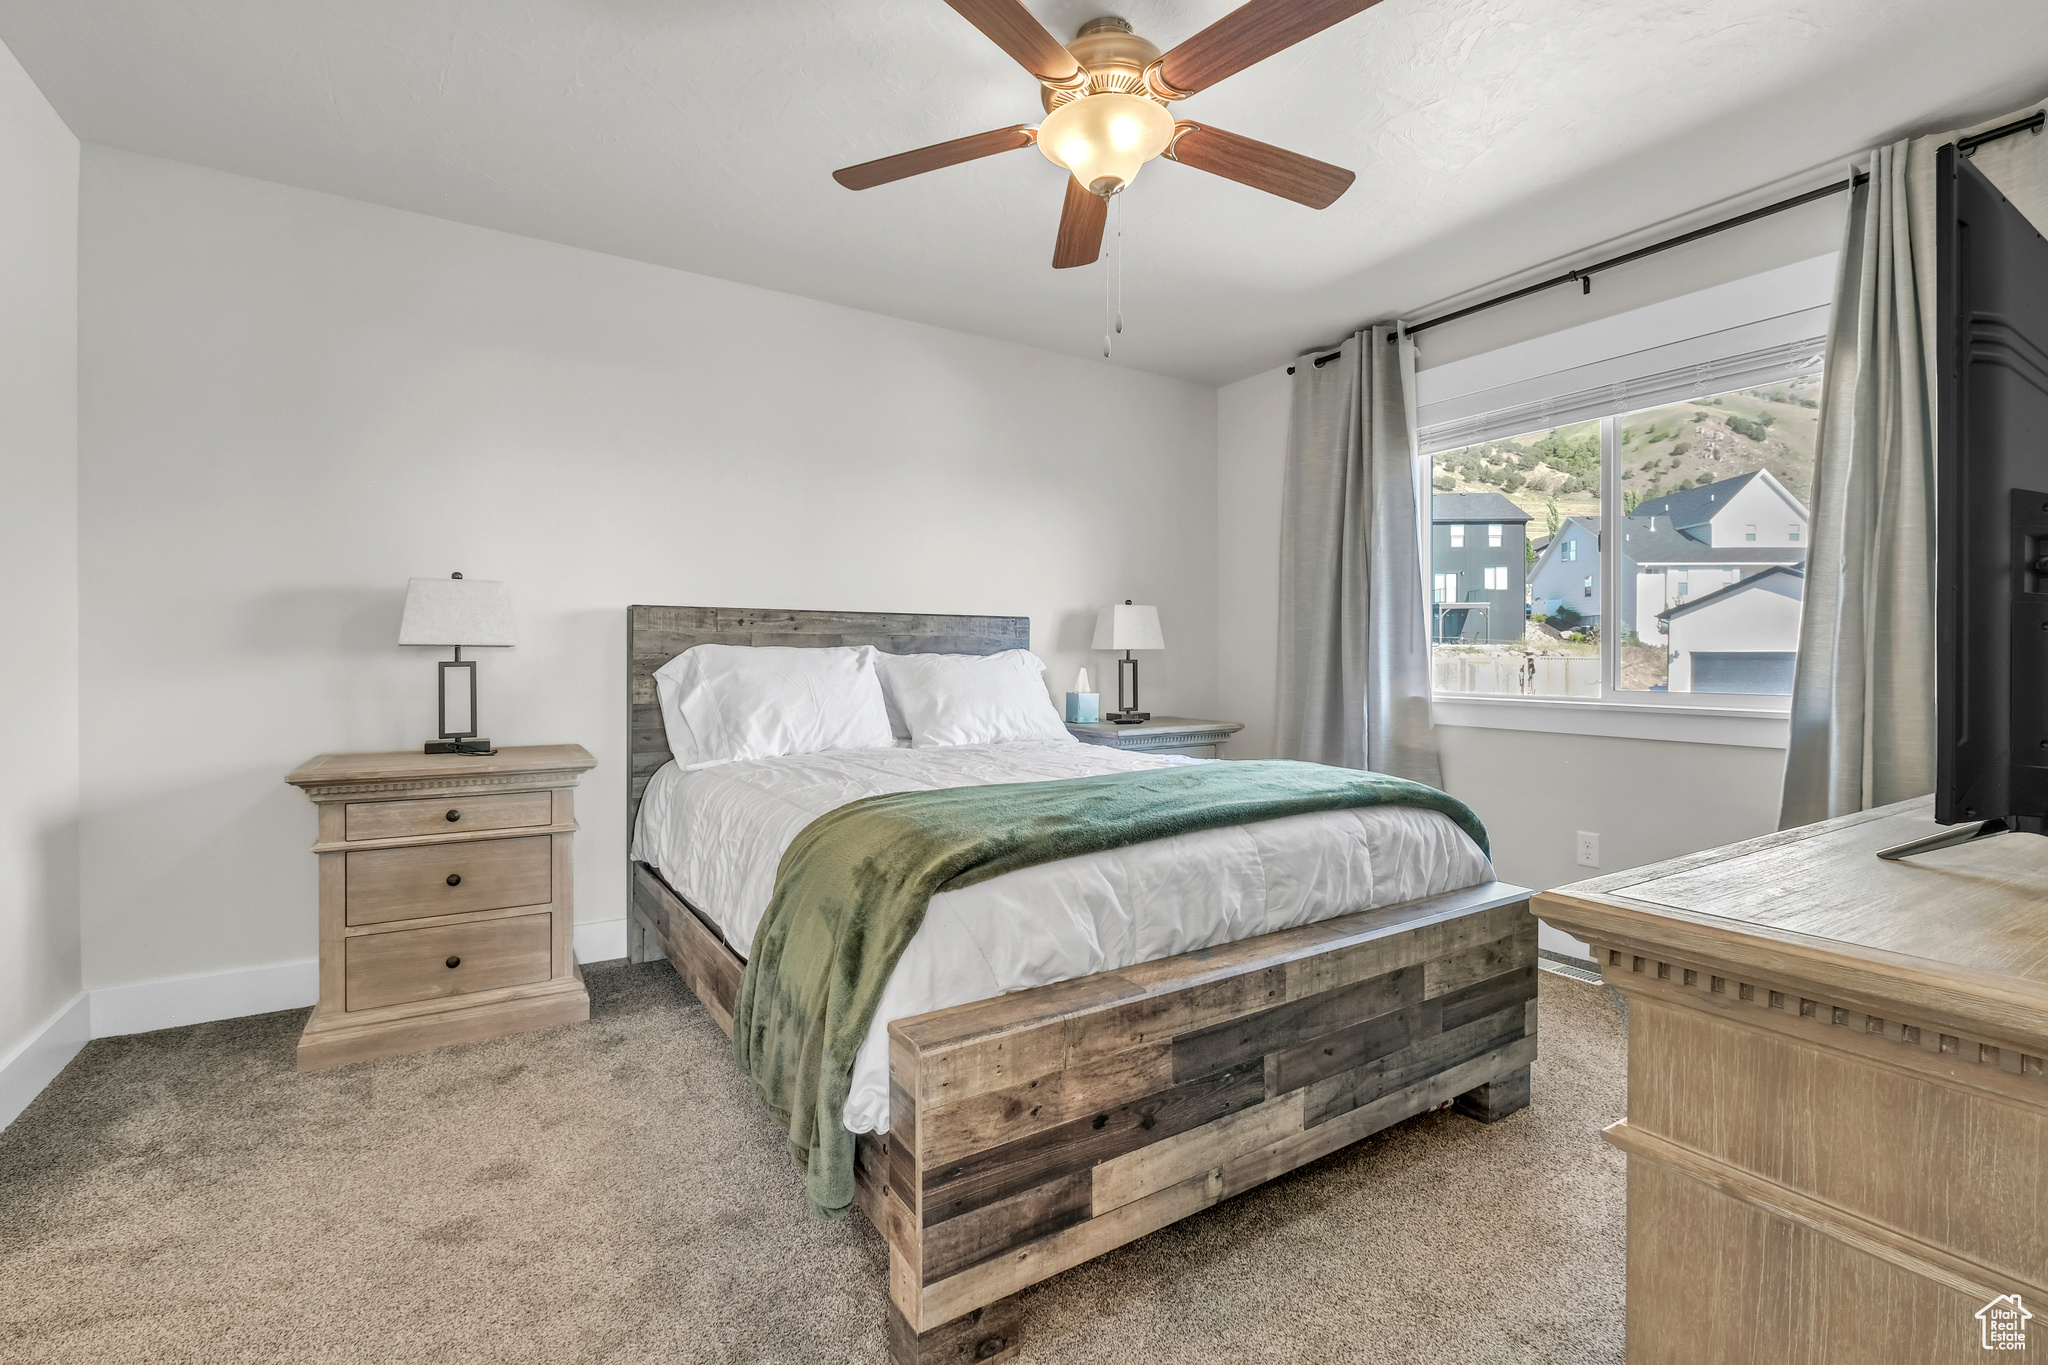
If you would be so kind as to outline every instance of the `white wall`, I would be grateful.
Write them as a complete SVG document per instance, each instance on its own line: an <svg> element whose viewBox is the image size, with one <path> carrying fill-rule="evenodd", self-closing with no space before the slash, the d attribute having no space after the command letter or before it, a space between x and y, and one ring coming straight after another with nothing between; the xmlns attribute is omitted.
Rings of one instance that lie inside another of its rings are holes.
<svg viewBox="0 0 2048 1365"><path fill-rule="evenodd" d="M0 489L0 751L5 753L5 780L0 782L0 1125L71 1055L19 1055L40 1046L47 1026L80 992L77 806L79 786L77 333L79 144L6 49L0 46Z"/></svg>
<svg viewBox="0 0 2048 1365"><path fill-rule="evenodd" d="M1279 538L1291 382L1283 370L1273 370L1222 388L1217 395L1217 468L1218 698L1221 717L1243 722L1246 728L1234 737L1227 751L1235 758L1274 757L1278 644Z"/></svg>
<svg viewBox="0 0 2048 1365"><path fill-rule="evenodd" d="M1447 790L1472 806L1489 831L1497 873L1505 880L1541 890L1600 874L1574 863L1576 831L1599 834L1602 874L1766 834L1776 827L1785 753L1781 749L1547 733L1542 731L1439 726L1438 736ZM1575 941L1545 925L1542 946L1579 954Z"/></svg>
<svg viewBox="0 0 2048 1365"><path fill-rule="evenodd" d="M282 776L315 752L415 747L433 731L434 652L394 645L405 578L458 570L511 583L525 643L483 655L481 721L498 743L581 742L600 759L579 803L578 920L623 915L624 607L652 603L1027 614L1060 690L1082 663L1114 676L1086 647L1096 605L1128 597L1158 603L1169 649L1144 661L1146 698L1155 711L1213 714L1216 490L1213 390L721 281L91 145L84 160L81 288L83 557L84 975L94 988L291 962L315 954L314 810Z"/></svg>

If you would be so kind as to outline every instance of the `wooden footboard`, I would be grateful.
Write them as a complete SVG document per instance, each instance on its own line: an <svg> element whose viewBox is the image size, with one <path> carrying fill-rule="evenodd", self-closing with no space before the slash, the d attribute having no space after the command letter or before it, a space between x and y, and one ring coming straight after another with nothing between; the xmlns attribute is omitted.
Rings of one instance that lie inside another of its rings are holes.
<svg viewBox="0 0 2048 1365"><path fill-rule="evenodd" d="M891 1133L859 1142L859 1204L891 1246L892 1356L900 1365L944 1359L1004 1360L1017 1351L1017 1291L1446 1101L1487 1122L1525 1106L1536 1047L1536 929L1524 888L1493 883L901 1020L890 1026ZM644 864L633 867L633 936L651 936L727 1031L741 963L713 930Z"/></svg>

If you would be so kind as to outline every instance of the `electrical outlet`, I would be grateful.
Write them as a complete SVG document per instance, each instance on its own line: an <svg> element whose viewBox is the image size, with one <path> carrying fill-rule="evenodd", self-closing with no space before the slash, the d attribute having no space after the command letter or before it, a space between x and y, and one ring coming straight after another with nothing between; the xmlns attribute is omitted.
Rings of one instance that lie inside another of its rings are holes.
<svg viewBox="0 0 2048 1365"><path fill-rule="evenodd" d="M1576 862L1579 866L1596 869L1600 866L1599 857L1599 834L1580 830L1576 835Z"/></svg>

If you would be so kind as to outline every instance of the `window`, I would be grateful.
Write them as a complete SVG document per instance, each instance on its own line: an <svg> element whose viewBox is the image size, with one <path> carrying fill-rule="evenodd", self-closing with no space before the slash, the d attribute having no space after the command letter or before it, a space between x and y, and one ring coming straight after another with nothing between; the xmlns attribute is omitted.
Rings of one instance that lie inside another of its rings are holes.
<svg viewBox="0 0 2048 1365"><path fill-rule="evenodd" d="M1797 646L1820 383L1813 349L1784 361L1777 381L1440 451L1434 458L1435 508L1487 526L1487 548L1508 549L1508 564L1483 568L1486 601L1464 602L1454 573L1437 574L1431 649L1438 693L1649 700L1649 694L1715 693L1718 706L1729 696L1783 694L1789 690L1787 660ZM1464 549L1463 523L1448 522L1439 546ZM1523 527L1523 546L1513 546L1506 532ZM1784 526L1782 539L1762 528Z"/></svg>

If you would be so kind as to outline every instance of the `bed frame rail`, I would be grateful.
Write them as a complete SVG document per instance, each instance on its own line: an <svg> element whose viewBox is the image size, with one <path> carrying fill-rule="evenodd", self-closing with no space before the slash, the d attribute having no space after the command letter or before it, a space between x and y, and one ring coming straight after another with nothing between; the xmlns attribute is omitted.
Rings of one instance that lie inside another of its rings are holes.
<svg viewBox="0 0 2048 1365"><path fill-rule="evenodd" d="M1525 888L1491 883L902 1020L890 1026L891 1133L861 1137L857 1155L858 1203L890 1244L891 1354L897 1365L1010 1359L1018 1352L1018 1291L1446 1101L1488 1123L1526 1106L1537 1043L1536 931ZM634 867L631 931L658 945L728 1033L742 962L702 917L645 865Z"/></svg>

